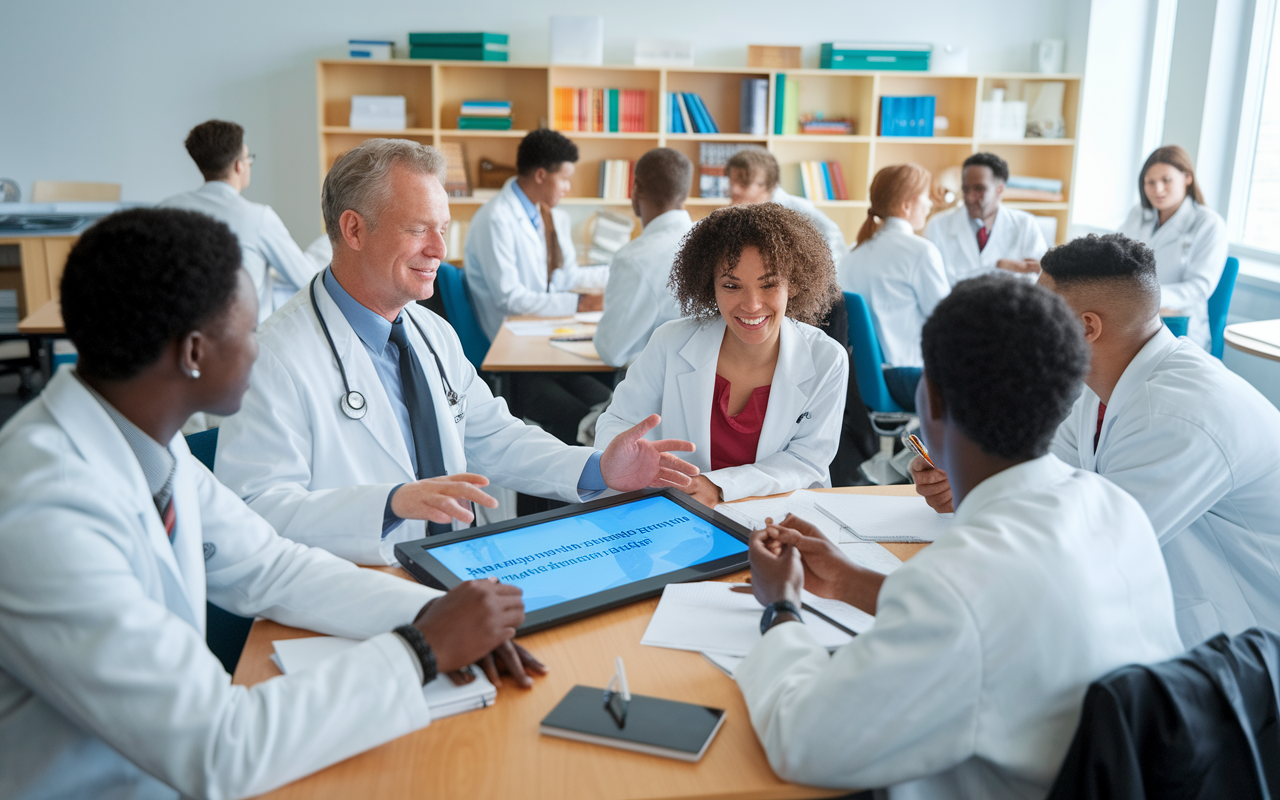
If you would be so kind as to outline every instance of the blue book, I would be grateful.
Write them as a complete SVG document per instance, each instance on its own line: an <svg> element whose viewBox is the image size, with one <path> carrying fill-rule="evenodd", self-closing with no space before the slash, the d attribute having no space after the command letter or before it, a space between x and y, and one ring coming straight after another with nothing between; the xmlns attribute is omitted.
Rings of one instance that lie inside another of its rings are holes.
<svg viewBox="0 0 1280 800"><path fill-rule="evenodd" d="M701 115L700 110L695 100L695 94L686 92L682 94L685 105L688 111L696 133L708 133L709 131Z"/></svg>
<svg viewBox="0 0 1280 800"><path fill-rule="evenodd" d="M675 92L670 94L671 111L675 133L689 133L690 131L686 130L683 116L681 112L680 101Z"/></svg>
<svg viewBox="0 0 1280 800"><path fill-rule="evenodd" d="M829 166L827 162L820 162L825 194L822 199L827 200L834 200L835 194Z"/></svg>
<svg viewBox="0 0 1280 800"><path fill-rule="evenodd" d="M707 128L704 132L714 134L720 133L718 127L701 97L697 94L693 94L692 97L699 110L700 115Z"/></svg>

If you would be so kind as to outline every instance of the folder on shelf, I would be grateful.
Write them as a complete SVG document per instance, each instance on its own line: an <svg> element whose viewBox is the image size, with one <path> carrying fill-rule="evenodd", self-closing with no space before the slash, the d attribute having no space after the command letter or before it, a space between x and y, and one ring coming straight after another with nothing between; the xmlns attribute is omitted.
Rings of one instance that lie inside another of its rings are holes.
<svg viewBox="0 0 1280 800"><path fill-rule="evenodd" d="M510 130L512 127L512 121L510 117L485 117L459 117L458 122L458 128L464 130Z"/></svg>

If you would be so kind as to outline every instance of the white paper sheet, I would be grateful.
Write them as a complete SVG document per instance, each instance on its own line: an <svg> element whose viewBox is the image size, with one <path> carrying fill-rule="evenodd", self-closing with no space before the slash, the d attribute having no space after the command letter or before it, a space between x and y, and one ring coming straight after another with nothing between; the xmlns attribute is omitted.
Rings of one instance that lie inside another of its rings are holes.
<svg viewBox="0 0 1280 800"><path fill-rule="evenodd" d="M641 641L643 645L745 657L761 637L759 626L763 610L752 594L733 592L731 583L713 581L681 584L668 584ZM833 650L851 641L853 637L817 617L805 620L811 632L823 646Z"/></svg>
<svg viewBox="0 0 1280 800"><path fill-rule="evenodd" d="M593 334L596 327L578 321L572 316L562 318L550 318L506 320L503 325L516 336L541 336L564 335Z"/></svg>
<svg viewBox="0 0 1280 800"><path fill-rule="evenodd" d="M599 361L600 359L595 347L593 341L559 341L551 340L549 343L551 346L585 359Z"/></svg>
<svg viewBox="0 0 1280 800"><path fill-rule="evenodd" d="M496 689L482 671L472 667L467 667L476 677L471 683L456 687L447 676L442 675L425 686L423 692L434 720L491 705L496 701ZM317 637L273 641L273 659L285 674L305 670L360 644L359 640L340 637L321 636Z"/></svg>
<svg viewBox="0 0 1280 800"><path fill-rule="evenodd" d="M574 319L578 322L586 324L597 324L601 321L604 312L602 311L582 312L578 312L574 314Z"/></svg>
<svg viewBox="0 0 1280 800"><path fill-rule="evenodd" d="M822 506L862 536L881 539L885 537L910 537L929 542L933 541L951 525L954 514L939 514L929 507L923 497L913 496L906 497L875 495L864 495L805 492L814 496L813 502ZM845 532L845 541L849 540Z"/></svg>

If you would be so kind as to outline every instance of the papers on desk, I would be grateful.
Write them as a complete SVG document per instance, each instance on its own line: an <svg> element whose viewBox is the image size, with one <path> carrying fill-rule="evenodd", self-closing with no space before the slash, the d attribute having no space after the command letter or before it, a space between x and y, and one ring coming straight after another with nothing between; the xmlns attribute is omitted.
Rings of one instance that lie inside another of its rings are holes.
<svg viewBox="0 0 1280 800"><path fill-rule="evenodd" d="M518 319L505 321L503 325L516 336L550 336L589 335L594 334L594 326L579 322L573 317L558 318Z"/></svg>
<svg viewBox="0 0 1280 800"><path fill-rule="evenodd" d="M759 626L763 609L752 594L732 591L734 584L713 581L667 585L641 641L642 645L694 651L723 656L744 657L761 638ZM817 616L809 615L804 619L810 631L825 648L833 650L853 640L851 635ZM854 615L841 615L851 620ZM864 631L870 624L860 625ZM806 592L806 603L811 595ZM874 618L862 615L873 622Z"/></svg>
<svg viewBox="0 0 1280 800"><path fill-rule="evenodd" d="M472 666L467 668L476 677L471 683L456 687L447 676L442 675L424 687L423 692L434 720L493 705L496 699L496 689L482 671ZM272 659L285 675L307 669L360 644L359 640L340 637L316 637L273 641L274 652Z"/></svg>
<svg viewBox="0 0 1280 800"><path fill-rule="evenodd" d="M828 538L840 545L881 541L933 542L950 524L954 515L934 513L922 497L903 497L875 495L823 493L799 489L788 497L719 505L714 509L753 529L763 528L765 517L771 517L778 523L789 511L818 527ZM861 564L882 572L893 571ZM845 527L830 518L837 518ZM823 514L819 506L831 515Z"/></svg>
<svg viewBox="0 0 1280 800"><path fill-rule="evenodd" d="M596 361L601 361L595 347L593 341L557 341L553 339L548 343L553 347L583 358Z"/></svg>
<svg viewBox="0 0 1280 800"><path fill-rule="evenodd" d="M575 313L574 318L577 322L588 324L597 324L601 321L604 311L581 312Z"/></svg>

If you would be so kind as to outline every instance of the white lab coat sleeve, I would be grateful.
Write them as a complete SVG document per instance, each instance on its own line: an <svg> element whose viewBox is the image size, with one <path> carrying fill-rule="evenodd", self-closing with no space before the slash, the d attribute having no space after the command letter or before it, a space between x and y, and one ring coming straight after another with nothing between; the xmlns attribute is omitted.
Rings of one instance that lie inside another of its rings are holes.
<svg viewBox="0 0 1280 800"><path fill-rule="evenodd" d="M660 327L627 371L625 379L615 388L611 402L604 412L597 418L595 444L597 449L604 450L619 435L653 413L661 413L665 379L667 348L658 342L665 330ZM662 423L657 428L645 435L647 439L656 439L661 435ZM681 452L674 452L677 457L681 456Z"/></svg>
<svg viewBox="0 0 1280 800"><path fill-rule="evenodd" d="M214 473L284 537L320 548L357 563L382 565L389 562L382 552L382 529L387 498L396 484L373 484L312 491L312 447L315 434L304 403L288 369L273 350L263 346L251 372L251 389L246 393L240 413L227 418L221 429ZM244 419L256 421L252 428L243 424Z"/></svg>
<svg viewBox="0 0 1280 800"><path fill-rule="evenodd" d="M264 207L264 213L261 221L260 242L265 260L296 288L302 288L313 277L320 267L300 249L289 233L283 222L275 211L269 207Z"/></svg>
<svg viewBox="0 0 1280 800"><path fill-rule="evenodd" d="M794 435L781 450L753 463L705 472L706 478L720 488L725 501L739 500L746 497L770 495L794 490L829 485L829 467L838 449L847 393L849 362L842 349L836 344L837 355L824 365L827 369L815 379L815 388L803 408L793 411L801 419Z"/></svg>
<svg viewBox="0 0 1280 800"><path fill-rule="evenodd" d="M1058 427L1050 443L1050 452L1066 464L1074 468L1081 468L1078 444L1076 438L1076 421L1084 402L1083 398L1078 398L1066 418Z"/></svg>
<svg viewBox="0 0 1280 800"><path fill-rule="evenodd" d="M982 656L977 628L962 596L935 570L926 574L890 576L882 589L874 628L830 656L802 623L781 623L767 632L735 672L754 727L774 771L787 781L848 789L887 786L948 769L973 755L978 728L978 704L982 689Z"/></svg>
<svg viewBox="0 0 1280 800"><path fill-rule="evenodd" d="M594 343L597 353L606 364L617 367L623 367L646 343L640 340L650 333L661 308L660 300L654 297L650 284L643 277L644 265L633 260L625 253L620 253L610 267L608 279L604 292L604 312L595 332Z"/></svg>
<svg viewBox="0 0 1280 800"><path fill-rule="evenodd" d="M474 239L474 249L469 250L470 259L466 265L483 271L502 316L531 315L554 317L572 315L577 311L578 295L567 292L549 292L527 288L520 280L514 230L490 217L488 225L482 230L471 229L469 243ZM564 251L562 241L562 251L566 256L566 264L572 254Z"/></svg>
<svg viewBox="0 0 1280 800"><path fill-rule="evenodd" d="M236 798L265 792L428 724L431 718L411 655L394 634L383 633L307 672L269 680L253 687L234 686L198 630L147 595L135 572L136 560L114 532L137 525L82 488L93 484L93 476L72 474L39 488L4 523L35 535L5 537L4 558L0 560L0 662L8 672L79 727L101 739L148 772L189 797ZM251 579L264 592L266 575L294 586L297 606L312 600L328 609L351 594L333 592L301 572L310 560L277 543L248 556L267 572ZM360 582L350 577L342 582L358 596L378 593L355 591ZM317 596L301 596L301 585L315 586ZM250 530L248 535L264 543L265 532Z"/></svg>
<svg viewBox="0 0 1280 800"><path fill-rule="evenodd" d="M1228 253L1228 242L1225 227L1216 215L1204 213L1196 227L1182 280L1176 283L1161 285L1161 305L1165 308L1187 310L1197 309L1205 305L1221 278Z"/></svg>
<svg viewBox="0 0 1280 800"><path fill-rule="evenodd" d="M947 277L942 255L936 246L930 246L925 249L925 258L918 262L916 272L913 281L921 314L926 318L931 314L937 305L951 293L951 285Z"/></svg>
<svg viewBox="0 0 1280 800"><path fill-rule="evenodd" d="M1161 416L1118 421L1118 427L1108 432L1106 452L1098 465L1098 472L1134 497L1146 511L1161 545L1166 544L1202 516L1232 490L1234 483L1233 465L1212 437L1197 425L1180 418Z"/></svg>

